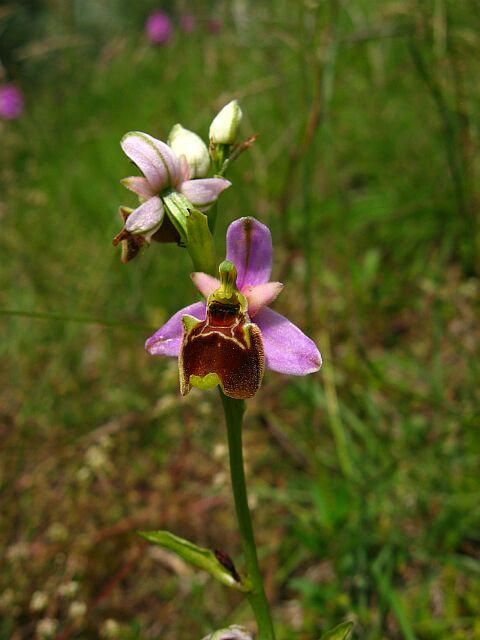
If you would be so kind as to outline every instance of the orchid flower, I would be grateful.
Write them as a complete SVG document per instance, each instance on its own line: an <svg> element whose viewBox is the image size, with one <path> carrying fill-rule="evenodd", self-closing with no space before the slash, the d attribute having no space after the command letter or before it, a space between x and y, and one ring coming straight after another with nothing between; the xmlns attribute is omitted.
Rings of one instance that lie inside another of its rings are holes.
<svg viewBox="0 0 480 640"><path fill-rule="evenodd" d="M135 256L143 244L148 243L153 239L162 242L181 239L174 220L168 214L165 220L165 200L173 191L182 194L193 207L204 212L216 201L222 191L229 187L231 183L223 178L191 179L187 154L178 157L167 144L145 133L139 132L129 132L122 138L121 147L130 160L143 172L144 177L136 176L123 179L121 184L138 195L141 205L132 211L122 207L121 211L124 221L124 227L114 240L114 245L124 242L123 262L127 262Z"/></svg>
<svg viewBox="0 0 480 640"><path fill-rule="evenodd" d="M208 301L196 302L175 313L146 343L146 350L153 355L179 357L179 364L182 395L188 393L192 385L207 388L219 384L226 395L236 398L244 398L253 396L260 386L264 365L270 370L293 375L306 375L317 371L322 364L321 356L314 342L286 318L268 307L281 292L283 284L270 281L273 253L271 234L269 228L250 216L232 222L227 231L227 260L220 267L220 280L204 273L192 273L192 281Z"/></svg>

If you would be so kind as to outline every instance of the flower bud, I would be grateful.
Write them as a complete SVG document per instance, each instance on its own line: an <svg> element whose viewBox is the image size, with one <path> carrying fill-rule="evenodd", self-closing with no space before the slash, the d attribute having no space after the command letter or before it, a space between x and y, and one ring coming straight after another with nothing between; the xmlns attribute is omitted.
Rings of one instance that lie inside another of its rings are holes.
<svg viewBox="0 0 480 640"><path fill-rule="evenodd" d="M217 144L232 144L235 142L237 130L242 118L242 112L239 104L237 100L233 100L222 108L211 123L209 133L211 142Z"/></svg>
<svg viewBox="0 0 480 640"><path fill-rule="evenodd" d="M237 625L234 625L229 627L215 632L207 636L202 640L252 640L251 634L245 629Z"/></svg>
<svg viewBox="0 0 480 640"><path fill-rule="evenodd" d="M186 129L181 124L176 124L170 132L168 140L169 145L177 157L185 156L189 169L189 179L205 177L208 173L210 166L210 159L207 147L201 138L195 133Z"/></svg>

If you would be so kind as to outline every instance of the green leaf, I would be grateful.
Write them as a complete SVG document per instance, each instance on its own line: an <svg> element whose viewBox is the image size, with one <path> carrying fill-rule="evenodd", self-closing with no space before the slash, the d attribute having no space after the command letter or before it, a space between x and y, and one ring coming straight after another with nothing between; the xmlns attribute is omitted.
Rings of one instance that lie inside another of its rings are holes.
<svg viewBox="0 0 480 640"><path fill-rule="evenodd" d="M237 572L231 560L226 554L219 552L215 553L208 549L202 548L167 531L139 531L138 534L151 543L158 545L174 553L190 564L197 568L204 570L212 576L224 584L238 591L246 593L251 592L251 586L249 582L246 578L242 578Z"/></svg>
<svg viewBox="0 0 480 640"><path fill-rule="evenodd" d="M187 234L187 249L191 257L193 263L196 270L211 274L215 272L216 263L215 256L215 249L212 235L209 228L207 216L194 208L190 208L186 222Z"/></svg>
<svg viewBox="0 0 480 640"><path fill-rule="evenodd" d="M337 626L331 630L322 635L321 640L344 640L348 637L353 626L353 622L346 622Z"/></svg>

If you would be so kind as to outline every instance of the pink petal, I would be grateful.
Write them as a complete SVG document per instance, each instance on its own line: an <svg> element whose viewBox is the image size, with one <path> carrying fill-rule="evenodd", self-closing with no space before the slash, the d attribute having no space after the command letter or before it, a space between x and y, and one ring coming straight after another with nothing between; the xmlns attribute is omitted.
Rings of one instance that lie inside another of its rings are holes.
<svg viewBox="0 0 480 640"><path fill-rule="evenodd" d="M204 320L206 315L206 302L196 302L182 309L176 313L145 342L145 349L152 355L167 356L178 357L183 335L183 330L182 317L186 315L191 315L200 320Z"/></svg>
<svg viewBox="0 0 480 640"><path fill-rule="evenodd" d="M138 195L141 198L147 199L155 195L155 191L150 185L150 184L146 178L137 176L132 177L128 177L121 180L121 184Z"/></svg>
<svg viewBox="0 0 480 640"><path fill-rule="evenodd" d="M150 198L131 213L126 220L125 225L125 229L133 235L140 234L144 235L157 230L161 224L164 214L164 209L162 201L157 195Z"/></svg>
<svg viewBox="0 0 480 640"><path fill-rule="evenodd" d="M150 232L156 231L162 223L164 213L163 204L158 196L154 196L142 204L129 215L125 223L125 229L130 233L134 235L140 234L144 235Z"/></svg>
<svg viewBox="0 0 480 640"><path fill-rule="evenodd" d="M271 275L273 251L271 235L268 228L253 217L244 217L232 222L227 231L227 259L235 264L237 271L237 286L240 290L244 287L267 283Z"/></svg>
<svg viewBox="0 0 480 640"><path fill-rule="evenodd" d="M248 313L251 318L256 315L261 308L268 305L275 300L282 290L284 285L279 282L267 282L267 283L251 286L243 287L242 292L248 300Z"/></svg>
<svg viewBox="0 0 480 640"><path fill-rule="evenodd" d="M181 170L179 161L168 145L142 132L131 132L122 137L121 146L126 155L137 165L144 174L150 184L150 187L157 193L170 186L176 186L181 178Z"/></svg>
<svg viewBox="0 0 480 640"><path fill-rule="evenodd" d="M214 291L220 287L220 281L216 278L202 272L193 272L191 276L193 283L206 299Z"/></svg>
<svg viewBox="0 0 480 640"><path fill-rule="evenodd" d="M206 211L217 199L222 191L231 186L231 182L223 178L208 178L202 179L187 180L181 185L180 190L192 204L195 207L202 211Z"/></svg>
<svg viewBox="0 0 480 640"><path fill-rule="evenodd" d="M313 341L309 338L296 326L283 316L264 306L255 317L255 322L261 331L267 368L282 373L294 375L306 375L318 371L322 363L321 355Z"/></svg>
<svg viewBox="0 0 480 640"><path fill-rule="evenodd" d="M190 177L190 170L187 159L185 155L181 155L179 159L180 164L180 168L181 180L183 182L188 181Z"/></svg>

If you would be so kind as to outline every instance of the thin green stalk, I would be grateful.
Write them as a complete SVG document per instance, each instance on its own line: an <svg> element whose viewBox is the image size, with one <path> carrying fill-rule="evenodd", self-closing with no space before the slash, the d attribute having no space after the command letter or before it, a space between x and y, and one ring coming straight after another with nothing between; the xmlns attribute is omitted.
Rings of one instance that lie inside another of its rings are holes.
<svg viewBox="0 0 480 640"><path fill-rule="evenodd" d="M231 479L237 517L245 558L247 573L252 585L252 590L247 597L256 619L258 630L258 640L276 640L269 606L265 593L258 562L256 547L248 502L243 460L242 439L242 421L245 408L244 400L238 400L227 397L221 390L220 393L224 410L227 429L229 450Z"/></svg>
<svg viewBox="0 0 480 640"><path fill-rule="evenodd" d="M325 358L326 362L330 363L324 371L325 395L327 410L329 416L331 428L335 442L337 454L342 471L346 477L352 477L354 470L353 463L351 457L347 436L341 416L337 393L335 384L329 336L326 331L322 331L320 340L321 348Z"/></svg>
<svg viewBox="0 0 480 640"><path fill-rule="evenodd" d="M213 176L224 176L224 165L225 155L228 154L228 150L223 145L222 148L217 150L212 161L212 168ZM215 202L209 210L207 214L209 227L212 235L214 234L217 219L218 209L218 202Z"/></svg>
<svg viewBox="0 0 480 640"><path fill-rule="evenodd" d="M447 99L440 83L434 73L429 68L422 52L413 39L409 39L410 51L419 76L430 92L443 128L443 134L447 164L449 169L458 213L464 224L465 236L468 242L468 248L462 252L467 272L475 273L477 267L476 262L480 240L475 211L471 204L469 196L468 171L467 162L462 153L457 141L459 124L458 119L449 107Z"/></svg>
<svg viewBox="0 0 480 640"><path fill-rule="evenodd" d="M218 204L216 201L209 210L208 213L208 220L209 228L213 236L215 229L217 219L218 209Z"/></svg>

